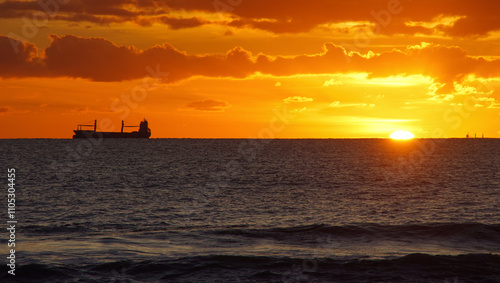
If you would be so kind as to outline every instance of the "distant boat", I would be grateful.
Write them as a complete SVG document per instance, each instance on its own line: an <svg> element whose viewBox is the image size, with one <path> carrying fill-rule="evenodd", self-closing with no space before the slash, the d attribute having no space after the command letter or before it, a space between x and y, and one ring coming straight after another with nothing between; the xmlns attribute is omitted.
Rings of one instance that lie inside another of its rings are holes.
<svg viewBox="0 0 500 283"><path fill-rule="evenodd" d="M145 118L138 126L125 126L124 121L122 123L121 132L97 132L97 120L94 121L94 125L78 125L76 130L74 130L75 135L73 135L73 139L92 138L103 138L107 139L112 138L149 138L151 135L151 131L148 127L148 122ZM128 132L123 132L125 127L138 127L139 129L138 131ZM95 128L92 130L82 130L83 127L93 127Z"/></svg>

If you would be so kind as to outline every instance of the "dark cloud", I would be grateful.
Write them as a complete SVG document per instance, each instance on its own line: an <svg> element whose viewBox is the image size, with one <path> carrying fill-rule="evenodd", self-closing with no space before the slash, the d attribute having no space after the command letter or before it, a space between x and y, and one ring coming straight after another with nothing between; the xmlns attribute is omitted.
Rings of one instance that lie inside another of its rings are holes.
<svg viewBox="0 0 500 283"><path fill-rule="evenodd" d="M98 81L116 81L133 79L145 74L137 69L138 65L138 52L135 48L131 47L118 46L109 41L99 38L82 38L74 36L66 36L62 37L51 35L52 44L45 51L45 56L44 61L46 65L48 74L58 76L80 77Z"/></svg>
<svg viewBox="0 0 500 283"><path fill-rule="evenodd" d="M164 16L158 18L160 22L167 25L173 29L193 28L194 27L200 26L204 24L204 21L194 17L192 18L175 18Z"/></svg>
<svg viewBox="0 0 500 283"><path fill-rule="evenodd" d="M4 78L45 75L43 73L42 63L38 53L38 48L34 44L14 39L6 36L0 35L0 76Z"/></svg>
<svg viewBox="0 0 500 283"><path fill-rule="evenodd" d="M73 22L89 22L104 25L112 23L135 22L141 25L150 25L153 23L162 23L168 25L174 29L189 28L202 25L203 21L196 18L178 18L167 16L169 13L169 9L163 1L122 0L109 0L105 1L95 0L78 0L28 1L16 1L6 1L0 4L0 18L17 18L26 17L29 19L37 15L44 14L52 19Z"/></svg>
<svg viewBox="0 0 500 283"><path fill-rule="evenodd" d="M200 111L219 112L223 111L225 109L230 107L231 106L228 102L224 101L217 100L211 99L205 99L207 100L202 100L193 102L186 105L187 108Z"/></svg>
<svg viewBox="0 0 500 283"><path fill-rule="evenodd" d="M135 79L148 76L148 68L154 68L158 65L162 72L170 74L165 80L169 82L181 80L197 75L213 77L234 77L243 78L254 72L250 58L250 53L240 48L234 48L225 55L189 55L176 49L168 44L159 45L143 50L138 50L133 47L118 46L111 42L101 38L83 38L70 35L62 37L51 35L52 43L45 51L44 62L46 66L48 75L79 77L99 81L115 81Z"/></svg>

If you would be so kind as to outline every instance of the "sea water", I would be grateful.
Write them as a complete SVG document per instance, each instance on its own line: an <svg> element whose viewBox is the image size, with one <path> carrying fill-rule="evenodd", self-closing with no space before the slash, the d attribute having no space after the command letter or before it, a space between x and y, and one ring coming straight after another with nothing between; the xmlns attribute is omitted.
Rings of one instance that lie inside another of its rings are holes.
<svg viewBox="0 0 500 283"><path fill-rule="evenodd" d="M283 140L197 139L158 139L74 140L22 139L18 140L0 140L4 195L8 187L7 169L15 168L15 218L16 222L15 275L8 274L8 233L0 241L5 250L0 279L24 282L500 282L500 139L416 139L408 141L381 139ZM4 224L7 229L7 201L4 197Z"/></svg>

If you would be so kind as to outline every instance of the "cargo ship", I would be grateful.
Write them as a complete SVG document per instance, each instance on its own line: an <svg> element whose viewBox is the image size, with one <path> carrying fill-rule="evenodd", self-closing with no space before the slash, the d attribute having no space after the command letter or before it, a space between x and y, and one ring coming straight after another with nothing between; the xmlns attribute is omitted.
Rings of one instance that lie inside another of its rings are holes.
<svg viewBox="0 0 500 283"><path fill-rule="evenodd" d="M78 125L76 130L74 132L73 139L90 138L94 138L98 139L102 138L106 139L115 138L144 138L148 139L151 135L151 131L148 127L148 121L145 119L141 121L139 126L125 126L124 121L122 121L121 132L97 132L97 120L94 121L94 125ZM139 128L138 131L124 132L124 128L129 127ZM93 127L93 130L84 130L83 127Z"/></svg>

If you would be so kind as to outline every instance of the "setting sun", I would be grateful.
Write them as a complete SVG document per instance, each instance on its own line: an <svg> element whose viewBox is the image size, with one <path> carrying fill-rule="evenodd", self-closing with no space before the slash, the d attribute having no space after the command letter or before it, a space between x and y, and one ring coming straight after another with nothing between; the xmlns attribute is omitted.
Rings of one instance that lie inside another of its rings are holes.
<svg viewBox="0 0 500 283"><path fill-rule="evenodd" d="M391 139L404 140L406 140L414 138L414 134L410 133L412 132L404 131L397 131L393 133L390 136Z"/></svg>

